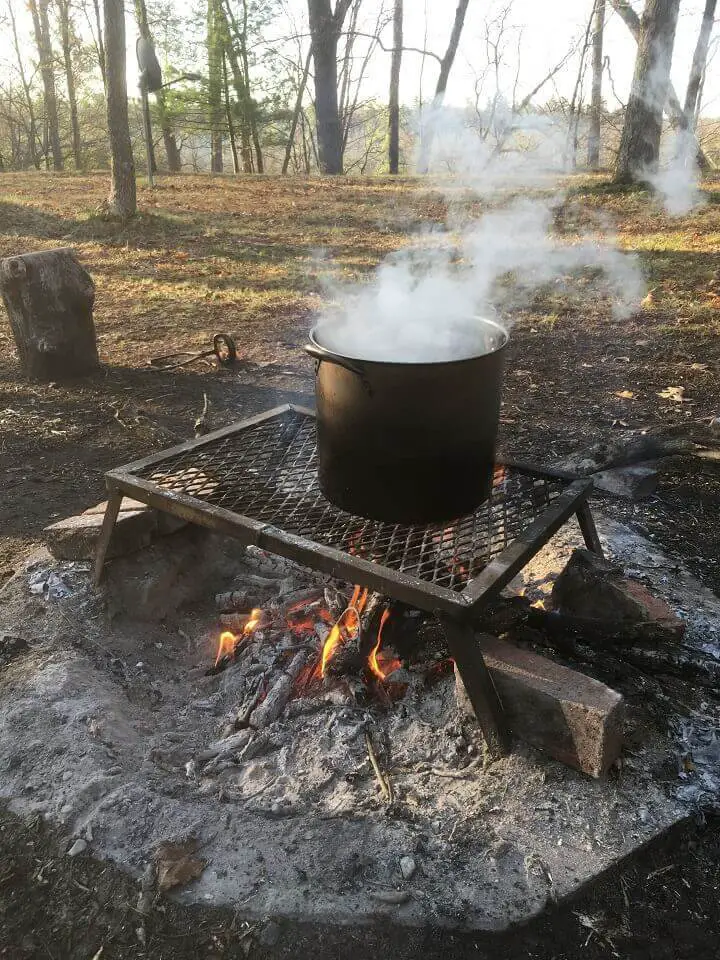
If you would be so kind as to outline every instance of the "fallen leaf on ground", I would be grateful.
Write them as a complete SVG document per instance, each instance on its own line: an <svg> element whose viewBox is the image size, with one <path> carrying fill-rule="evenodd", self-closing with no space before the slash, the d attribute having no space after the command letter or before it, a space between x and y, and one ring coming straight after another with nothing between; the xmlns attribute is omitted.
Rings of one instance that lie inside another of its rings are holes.
<svg viewBox="0 0 720 960"><path fill-rule="evenodd" d="M655 299L654 295L655 291L654 290L650 290L640 303L641 307L648 309L654 305Z"/></svg>
<svg viewBox="0 0 720 960"><path fill-rule="evenodd" d="M707 371L709 367L709 363L703 363L695 362L690 365L690 370L703 372Z"/></svg>
<svg viewBox="0 0 720 960"><path fill-rule="evenodd" d="M689 400L685 396L685 390L684 386L668 386L656 394L660 397L676 402L686 402Z"/></svg>
<svg viewBox="0 0 720 960"><path fill-rule="evenodd" d="M615 391L614 395L620 398L627 399L633 399L635 396L634 392L629 390L623 390L621 391Z"/></svg>
<svg viewBox="0 0 720 960"><path fill-rule="evenodd" d="M192 857L198 847L198 842L192 839L180 844L167 842L161 843L155 851L155 859L157 870L158 889L163 892L177 886L185 884L199 877L207 865L206 861Z"/></svg>

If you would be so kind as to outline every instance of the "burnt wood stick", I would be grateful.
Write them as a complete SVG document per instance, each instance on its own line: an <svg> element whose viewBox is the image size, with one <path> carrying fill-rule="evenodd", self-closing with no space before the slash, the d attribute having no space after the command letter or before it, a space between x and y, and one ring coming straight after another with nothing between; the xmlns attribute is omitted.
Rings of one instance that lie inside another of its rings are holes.
<svg viewBox="0 0 720 960"><path fill-rule="evenodd" d="M327 609L335 621L339 618L347 606L347 599L338 589L331 585L327 585L324 590L324 597Z"/></svg>
<svg viewBox="0 0 720 960"><path fill-rule="evenodd" d="M303 650L296 654L288 666L270 688L264 700L253 712L250 722L252 727L259 730L267 726L279 717L285 708L293 689L294 684L305 664L309 653Z"/></svg>
<svg viewBox="0 0 720 960"><path fill-rule="evenodd" d="M221 756L226 756L232 754L246 746L252 737L252 731L244 729L236 733L209 744L207 748L196 755L195 759L197 763L202 764Z"/></svg>
<svg viewBox="0 0 720 960"><path fill-rule="evenodd" d="M501 703L493 681L485 663L481 649L475 637L471 626L443 613L437 613L436 617L446 639L449 650L461 677L467 694L491 755L495 757L500 757L508 754L510 750L510 741Z"/></svg>
<svg viewBox="0 0 720 960"><path fill-rule="evenodd" d="M247 590L233 590L216 594L215 601L216 605L220 613L226 614L240 612L249 611L250 607L250 598Z"/></svg>

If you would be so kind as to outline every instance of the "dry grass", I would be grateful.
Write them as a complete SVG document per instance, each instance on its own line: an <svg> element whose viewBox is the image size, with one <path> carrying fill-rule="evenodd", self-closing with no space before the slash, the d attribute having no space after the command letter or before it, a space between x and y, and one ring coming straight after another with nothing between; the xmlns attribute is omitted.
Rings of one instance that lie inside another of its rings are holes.
<svg viewBox="0 0 720 960"><path fill-rule="evenodd" d="M322 300L324 274L343 281L365 277L385 255L403 245L419 225L445 221L445 199L420 180L354 179L321 180L204 176L160 177L155 190L139 189L139 215L126 226L100 213L108 187L107 174L63 175L25 173L0 176L0 256L71 244L97 282L96 319L105 374L79 386L54 389L24 383L15 364L9 327L0 324L0 462L20 481L0 511L0 523L12 530L4 555L11 559L48 519L101 495L103 469L186 436L206 389L211 393L217 424L282 399L286 390L311 391L311 366L301 349L312 315ZM506 382L502 443L511 452L546 461L622 427L701 432L718 409L717 378L720 368L720 189L707 187L705 206L690 216L670 220L646 191L616 190L602 177L569 178L567 203L557 224L569 238L602 222L615 230L620 247L638 254L653 294L626 320L613 319L605 301L590 294L574 302L551 288L539 292L527 309L517 312ZM217 331L233 333L247 362L238 372L209 377L198 368L160 378L146 369L149 356L208 346ZM720 481L706 465L692 477L682 474L667 494L703 527L701 512L715 505ZM688 403L657 397L669 385L684 385ZM46 478L38 498L38 474Z"/></svg>

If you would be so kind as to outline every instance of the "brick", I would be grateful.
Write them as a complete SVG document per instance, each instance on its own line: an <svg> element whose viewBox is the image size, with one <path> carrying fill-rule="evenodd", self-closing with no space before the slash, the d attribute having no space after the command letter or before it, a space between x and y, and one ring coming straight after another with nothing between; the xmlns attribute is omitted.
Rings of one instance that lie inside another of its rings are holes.
<svg viewBox="0 0 720 960"><path fill-rule="evenodd" d="M120 509L120 516L129 511L148 511L154 513L157 520L157 533L161 536L172 534L187 525L187 521L162 511L156 511L139 501L129 497L123 497ZM103 501L95 506L83 511L83 515L104 515L107 505L107 501Z"/></svg>
<svg viewBox="0 0 720 960"><path fill-rule="evenodd" d="M45 528L44 532L46 545L51 553L56 559L67 560L86 560L93 559L103 523L103 513L86 513L56 522ZM141 549L149 545L158 532L158 523L154 510L130 510L121 511L117 519L110 542L107 554L108 558L115 558Z"/></svg>
<svg viewBox="0 0 720 960"><path fill-rule="evenodd" d="M152 509L145 504L132 498L127 497L123 497L120 508L120 513L128 511L139 511ZM107 507L107 500L83 511L83 515L92 515L99 514L104 515Z"/></svg>
<svg viewBox="0 0 720 960"><path fill-rule="evenodd" d="M555 581L551 597L553 609L567 616L608 623L608 637L622 629L622 635L628 638L663 639L681 639L685 631L685 624L664 601L651 595L642 584L624 577L622 567L599 557L587 550L575 550L565 568Z"/></svg>
<svg viewBox="0 0 720 960"><path fill-rule="evenodd" d="M478 642L504 710L509 728L516 736L552 757L595 778L603 777L620 754L623 735L624 701L619 693L599 682L564 666L486 634L480 634ZM472 715L472 709L456 669L456 684L459 708L467 715Z"/></svg>
<svg viewBox="0 0 720 960"><path fill-rule="evenodd" d="M652 468L643 466L631 466L594 473L592 477L595 487L613 496L634 501L640 500L650 496L656 491L658 484L658 471Z"/></svg>

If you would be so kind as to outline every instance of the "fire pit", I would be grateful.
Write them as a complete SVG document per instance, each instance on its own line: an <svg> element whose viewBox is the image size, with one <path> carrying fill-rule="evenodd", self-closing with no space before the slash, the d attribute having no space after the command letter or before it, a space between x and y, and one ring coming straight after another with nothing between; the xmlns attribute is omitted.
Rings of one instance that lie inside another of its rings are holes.
<svg viewBox="0 0 720 960"><path fill-rule="evenodd" d="M124 493L154 507L425 610L441 612L448 645L492 753L501 754L507 751L507 736L497 695L470 629L461 626L504 587L570 517L577 515L588 549L602 553L587 502L593 484L589 481L576 481L532 467L509 463L496 466L489 496L474 512L451 523L412 525L369 520L346 513L325 499L318 484L315 421L311 411L288 405L107 473L108 505L96 560L96 583L101 579L105 553Z"/></svg>

